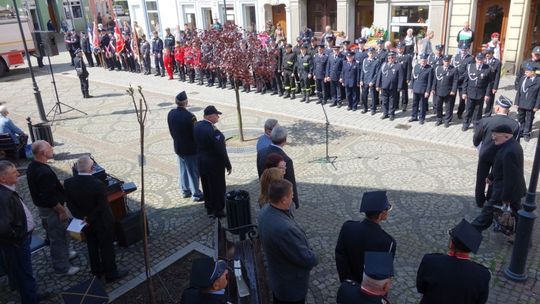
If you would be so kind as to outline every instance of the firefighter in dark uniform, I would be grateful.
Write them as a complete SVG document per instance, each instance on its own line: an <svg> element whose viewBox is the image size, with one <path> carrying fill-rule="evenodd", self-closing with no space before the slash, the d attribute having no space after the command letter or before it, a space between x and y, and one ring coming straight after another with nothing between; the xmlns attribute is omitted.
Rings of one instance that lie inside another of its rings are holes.
<svg viewBox="0 0 540 304"><path fill-rule="evenodd" d="M283 87L282 68L282 63L284 51L284 48L280 46L275 44L273 40L270 41L272 47L269 51L273 57L275 61L274 73L274 77L272 79L272 91L271 95L279 94L279 97L282 97L284 89Z"/></svg>
<svg viewBox="0 0 540 304"><path fill-rule="evenodd" d="M303 42L302 37L298 36L296 39L296 45L294 45L293 49L292 49L295 54L296 52L296 55L299 55L302 47L304 43Z"/></svg>
<svg viewBox="0 0 540 304"><path fill-rule="evenodd" d="M327 47L326 46L325 52L328 56L332 55L334 51L333 51L335 44L335 37L333 36L328 36L324 39L326 39Z"/></svg>
<svg viewBox="0 0 540 304"><path fill-rule="evenodd" d="M80 48L76 50L75 51L74 66L80 81L80 85L83 96L83 98L90 98L94 96L89 95L89 87L88 78L89 74L83 59L83 53L81 49Z"/></svg>
<svg viewBox="0 0 540 304"><path fill-rule="evenodd" d="M358 65L359 72L358 77L358 81L360 81L360 69L362 66L363 60L368 57L367 50L365 49L365 45L367 41L367 40L363 38L360 38L356 40L357 45L357 49L355 51L355 56L354 58ZM359 104L361 96L360 84L355 88L356 92L356 104Z"/></svg>
<svg viewBox="0 0 540 304"><path fill-rule="evenodd" d="M408 95L408 84L411 80L412 66L412 56L409 54L405 54L405 44L401 42L397 44L397 53L396 62L400 64L403 70L404 76L404 80L402 90L398 93L400 93L400 97L401 107L402 111L405 112L407 108L409 96Z"/></svg>
<svg viewBox="0 0 540 304"><path fill-rule="evenodd" d="M387 58L387 62L383 63L378 73L376 84L377 89L380 94L383 113L380 119L385 119L389 117L391 122L394 120L396 107L398 107L398 93L402 88L404 76L402 67L395 62L396 52L388 52Z"/></svg>
<svg viewBox="0 0 540 304"><path fill-rule="evenodd" d="M225 173L225 169L229 175L232 171L232 167L227 153L224 135L214 126L218 121L221 114L213 105L204 108L204 119L196 123L194 127L194 136L197 149L198 166L204 195L204 203L208 215L220 218L224 217L225 197L226 188Z"/></svg>
<svg viewBox="0 0 540 304"><path fill-rule="evenodd" d="M536 67L536 75L540 77L540 46L535 46L537 47L534 47L531 53L531 59L525 60L521 65L519 70L516 74L515 83L515 87L516 91L518 90L519 82L524 74L525 70L525 67L530 64L534 67Z"/></svg>
<svg viewBox="0 0 540 304"><path fill-rule="evenodd" d="M434 76L433 80L432 91L433 98L437 105L436 114L437 119L436 122L436 126L442 125L443 120L443 105L444 107L444 124L445 128L448 128L452 120L455 101L455 97L457 92L457 85L459 76L456 68L451 65L450 66L451 56L446 54L443 58L443 65L435 67L433 72Z"/></svg>
<svg viewBox="0 0 540 304"><path fill-rule="evenodd" d="M286 94L283 98L288 98L295 99L296 88L295 85L295 79L294 72L296 64L297 57L296 53L292 51L292 44L287 44L285 48L285 52L283 55L282 66L281 71L282 69L282 74L284 81L284 87ZM292 92L292 97L290 96Z"/></svg>
<svg viewBox="0 0 540 304"><path fill-rule="evenodd" d="M299 66L295 65L294 70L295 88L295 93L299 94L301 91L300 84L300 80L298 71L298 67ZM293 47L293 51L296 55L297 57L299 56L301 51L301 47L305 44L305 41L300 36L296 38L297 44Z"/></svg>
<svg viewBox="0 0 540 304"><path fill-rule="evenodd" d="M227 294L225 290L228 284L228 275L229 275L226 262L222 260L215 261L211 258L199 258L201 259L194 260L192 264L189 287L183 291L180 303L183 304L227 304Z"/></svg>
<svg viewBox="0 0 540 304"><path fill-rule="evenodd" d="M469 45L466 43L462 43L460 47L460 53L456 55L452 59L452 64L457 70L458 76L459 74L458 81L458 85L459 95L458 93L459 102L457 111L457 115L458 119L461 119L466 107L466 101L463 97L465 92L464 87L464 82L467 75L467 64L474 62L474 58L469 54Z"/></svg>
<svg viewBox="0 0 540 304"><path fill-rule="evenodd" d="M379 39L377 42L376 57L380 62L382 64L386 62L387 56L388 51L386 50L384 46L386 41L383 39Z"/></svg>
<svg viewBox="0 0 540 304"><path fill-rule="evenodd" d="M313 58L308 52L309 45L305 44L301 47L301 51L297 58L298 73L300 80L299 84L300 84L301 91L303 95L302 99L299 101L309 103L309 97L311 92L311 88L310 81L313 76Z"/></svg>
<svg viewBox="0 0 540 304"><path fill-rule="evenodd" d="M470 260L470 252L476 253L482 240L482 235L469 223L463 219L458 225L449 231L450 238L449 245L449 252L445 254L438 253L426 254L423 258L417 273L416 286L419 293L423 294L420 304L481 304L486 303L489 295L489 283L491 278L491 274L488 268Z"/></svg>
<svg viewBox="0 0 540 304"><path fill-rule="evenodd" d="M340 81L345 89L346 98L348 103L347 110L351 110L356 111L358 106L356 93L356 89L359 84L358 78L359 74L359 70L358 65L354 58L355 53L352 51L348 51L347 58L343 65Z"/></svg>
<svg viewBox="0 0 540 304"><path fill-rule="evenodd" d="M444 45L439 44L435 46L435 51L429 55L428 62L428 64L434 68L438 66L442 66L443 64L444 50Z"/></svg>
<svg viewBox="0 0 540 304"><path fill-rule="evenodd" d="M318 42L318 38L314 37L311 37L308 52L314 60L315 55L317 55L319 46ZM309 80L310 86L310 96L314 96L316 92L316 81L314 76Z"/></svg>
<svg viewBox="0 0 540 304"><path fill-rule="evenodd" d="M465 119L461 130L466 131L472 122L475 126L482 117L483 106L489 99L492 92L492 73L490 67L483 62L485 58L483 53L478 53L475 58L475 62L467 65L466 77L464 81L464 90L462 98L467 100L467 110Z"/></svg>
<svg viewBox="0 0 540 304"><path fill-rule="evenodd" d="M376 79L380 66L380 62L375 57L375 49L371 47L368 50L368 57L364 59L360 67L360 75L359 79L362 90L362 98L361 96L363 111L362 109L362 113L366 113L368 110L368 94L371 93L371 106L370 104L371 115L375 115L377 106L376 91Z"/></svg>
<svg viewBox="0 0 540 304"><path fill-rule="evenodd" d="M341 101L342 97L341 92L339 80L341 73L343 62L340 52L340 48L337 46L333 46L333 53L329 57L326 72L326 82L330 83L330 91L332 102L331 107L337 106L341 108Z"/></svg>
<svg viewBox="0 0 540 304"><path fill-rule="evenodd" d="M516 96L515 102L518 107L518 119L521 126L521 134L525 141L529 141L532 131L532 126L534 119L535 113L540 107L540 75L535 74L538 70L536 66L529 64L524 69L525 71L518 84L519 85Z"/></svg>
<svg viewBox="0 0 540 304"><path fill-rule="evenodd" d="M344 65L347 60L347 54L349 53L350 49L350 41L348 40L346 40L341 43L341 57ZM340 81L339 83L340 88L341 92L341 96L343 100L344 99L346 98L346 92L345 87Z"/></svg>
<svg viewBox="0 0 540 304"><path fill-rule="evenodd" d="M326 70L328 62L328 55L325 54L325 47L322 43L318 48L318 54L314 55L313 62L314 67L313 70L313 75L316 82L316 90L318 98L317 104L321 103L326 104L329 98L329 83L325 82L325 78Z"/></svg>
<svg viewBox="0 0 540 304"><path fill-rule="evenodd" d="M520 130L519 123L508 115L513 102L504 96L500 96L495 105L495 114L490 117L486 117L480 120L475 129L473 140L473 145L479 149L479 153L476 177L475 199L478 207L482 208L485 202L489 199L491 192L491 186L489 186L486 195L486 179L491 171L498 148L494 143L492 139L492 130L496 127L505 124L509 126L514 132L514 139L519 140Z"/></svg>
<svg viewBox="0 0 540 304"><path fill-rule="evenodd" d="M428 108L428 99L432 90L433 70L431 66L427 64L428 58L428 54L423 53L419 55L419 62L413 69L412 73L411 88L413 95L412 115L408 122L419 121L420 124L424 124L425 119Z"/></svg>
<svg viewBox="0 0 540 304"><path fill-rule="evenodd" d="M335 255L336 265L340 281L343 282L348 279L356 282L362 284L364 269L364 256L365 252L370 251L391 252L394 257L396 250L396 241L389 234L384 231L380 225L382 221L387 220L392 206L388 201L385 191L373 191L369 192L365 192L361 200L360 212L364 212L366 217L363 221L346 221L341 228L337 243L335 250Z"/></svg>
<svg viewBox="0 0 540 304"><path fill-rule="evenodd" d="M492 114L495 97L496 92L497 92L500 80L501 70L501 61L493 56L494 50L493 48L487 48L485 51L485 62L490 68L492 72L492 89L490 93L490 98L486 104L484 111L484 116L491 116Z"/></svg>
<svg viewBox="0 0 540 304"><path fill-rule="evenodd" d="M166 28L165 30L166 32L163 41L163 47L165 48L169 48L170 51L173 52L175 48L175 36L170 32L170 28ZM176 62L175 60L172 60L173 66L174 71L176 72L177 69Z"/></svg>
<svg viewBox="0 0 540 304"><path fill-rule="evenodd" d="M394 274L393 267L393 257L391 253L385 252L380 252L370 251L365 253L364 281L361 285L354 281L350 280L345 280L340 286L337 295L337 304L385 304L390 303L385 297L390 291L392 278Z"/></svg>

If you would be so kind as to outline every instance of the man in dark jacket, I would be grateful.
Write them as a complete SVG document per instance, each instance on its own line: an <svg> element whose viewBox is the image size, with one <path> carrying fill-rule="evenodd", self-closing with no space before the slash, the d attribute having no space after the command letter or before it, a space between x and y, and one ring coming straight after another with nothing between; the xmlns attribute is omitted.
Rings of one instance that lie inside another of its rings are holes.
<svg viewBox="0 0 540 304"><path fill-rule="evenodd" d="M363 221L348 221L344 223L341 229L335 250L335 257L338 274L341 282L350 279L362 285L364 267L364 255L366 251L377 251L390 252L395 256L396 248L396 241L387 233L381 228L380 223L388 218L391 205L388 201L385 191L374 191L364 193L361 204L360 211L365 213L366 217Z"/></svg>
<svg viewBox="0 0 540 304"><path fill-rule="evenodd" d="M228 271L226 262L221 260L215 261L211 258L202 258L193 261L190 278L190 283L189 287L183 291L180 303L183 304L224 304L228 303L225 289L228 284Z"/></svg>
<svg viewBox="0 0 540 304"><path fill-rule="evenodd" d="M515 102L518 107L518 119L521 126L521 134L524 138L525 141L529 141L532 131L532 126L534 119L535 113L540 107L540 76L536 74L537 67L531 64L530 64L525 67L524 75L520 79L515 100Z"/></svg>
<svg viewBox="0 0 540 304"><path fill-rule="evenodd" d="M259 178L260 178L265 168L266 161L268 156L273 153L276 153L282 156L286 164L286 169L284 177L287 180L292 183L293 187L293 194L294 192L293 201L297 210L299 207L299 199L296 185L295 174L294 168L293 161L285 152L283 148L287 142L287 133L285 129L281 126L277 126L273 128L270 136L272 141L271 145L257 154L257 167Z"/></svg>
<svg viewBox="0 0 540 304"><path fill-rule="evenodd" d="M469 223L463 219L458 225L449 231L450 238L448 254L431 253L424 256L417 272L416 284L417 290L424 295L419 303L424 304L482 304L487 302L489 291L489 284L491 277L490 271L484 266L469 260L469 256L470 252L476 253L480 245L483 236Z"/></svg>
<svg viewBox="0 0 540 304"><path fill-rule="evenodd" d="M76 57L75 55L74 63L76 72L78 77L79 77L81 90L83 95L83 98L89 98L94 97L89 94L89 87L88 78L89 74L88 72L82 56L83 53L81 49L77 49L75 52Z"/></svg>
<svg viewBox="0 0 540 304"><path fill-rule="evenodd" d="M111 282L121 278L127 275L127 271L117 269L113 242L114 220L112 213L107 201L107 192L104 183L92 174L94 162L87 154L79 158L76 163L77 175L66 180L64 184L67 202L68 207L75 218L83 220L87 224L83 229L86 238L92 275L99 277L105 275L106 281Z"/></svg>
<svg viewBox="0 0 540 304"><path fill-rule="evenodd" d="M411 88L413 95L412 115L408 122L419 121L420 125L424 123L428 109L428 99L432 89L433 73L433 68L427 63L428 55L424 53L419 55L419 63L413 69L412 73Z"/></svg>
<svg viewBox="0 0 540 304"><path fill-rule="evenodd" d="M292 45L288 43L285 47L285 52L282 57L282 65L281 69L284 82L284 89L286 94L283 98L288 98L295 99L296 90L294 72L296 67L297 55L292 49ZM292 97L290 96L292 92Z"/></svg>
<svg viewBox="0 0 540 304"><path fill-rule="evenodd" d="M7 272L18 290L20 294L21 303L26 304L35 304L39 303L38 299L36 279L33 277L30 246L32 232L35 226L31 213L22 200L21 196L16 191L16 186L19 174L14 164L8 161L2 160L0 163L0 250L3 254L6 260Z"/></svg>
<svg viewBox="0 0 540 304"><path fill-rule="evenodd" d="M409 96L408 93L408 84L411 80L412 68L412 63L413 59L411 55L405 53L405 44L401 42L397 44L397 49L396 62L400 64L403 70L404 77L401 91L399 93L400 95L401 109L405 112L407 108Z"/></svg>
<svg viewBox="0 0 540 304"><path fill-rule="evenodd" d="M399 105L398 96L398 92L402 90L404 78L404 74L402 66L395 62L396 53L392 51L387 53L386 61L382 64L377 76L376 85L377 90L380 94L380 98L383 112L381 119L389 118L393 122L395 115L395 110Z"/></svg>
<svg viewBox="0 0 540 304"><path fill-rule="evenodd" d="M32 152L35 159L28 165L27 174L27 181L33 203L37 207L45 229L50 242L50 250L52 261L52 265L56 273L60 275L73 275L81 269L75 266L71 266L69 259L75 257L77 253L69 250L69 239L66 231L68 224L68 214L64 205L65 201L64 189L56 174L47 163L53 156L53 149L49 143L43 140L37 140L32 145Z"/></svg>
<svg viewBox="0 0 540 304"><path fill-rule="evenodd" d="M341 100L343 97L341 94L341 85L339 82L340 77L343 63L343 59L340 53L340 50L338 46L332 46L332 53L329 57L326 72L326 77L325 81L330 83L330 94L332 101L331 107L337 106L341 108Z"/></svg>
<svg viewBox="0 0 540 304"><path fill-rule="evenodd" d="M492 72L492 79L493 83L489 101L486 104L484 111L484 116L492 116L493 108L495 100L495 95L498 89L500 80L501 68L501 61L494 57L494 48L487 48L485 51L485 55L486 59L485 62L490 68Z"/></svg>
<svg viewBox="0 0 540 304"><path fill-rule="evenodd" d="M359 70L358 63L354 59L355 54L353 51L349 51L346 57L347 59L343 62L343 66L341 74L340 81L345 89L345 94L348 104L347 110L351 110L356 111L358 104L356 93L359 83L358 77L359 75Z"/></svg>
<svg viewBox="0 0 540 304"><path fill-rule="evenodd" d="M492 130L498 126L505 124L511 127L515 139L519 140L519 132L520 128L518 122L514 119L508 116L509 111L512 105L512 101L503 96L500 96L495 105L495 115L481 119L475 130L473 138L473 145L479 149L479 154L476 178L476 184L475 197L477 206L481 208L483 207L486 200L489 200L491 193L491 185L489 188L486 195L486 179L490 172L494 162L495 156L498 150L499 146L495 145L492 139Z"/></svg>
<svg viewBox="0 0 540 304"><path fill-rule="evenodd" d="M528 64L529 65L536 67L536 76L540 76L540 46L535 46L537 47L534 47L531 53L531 58L527 60L524 61L521 65L519 69L516 73L515 84L515 88L517 92L518 89L519 82L523 76L525 72L525 68Z"/></svg>
<svg viewBox="0 0 540 304"><path fill-rule="evenodd" d="M314 65L313 72L316 84L316 90L318 98L317 104L326 104L329 98L329 83L325 82L325 78L326 70L328 62L328 55L324 51L324 45L318 45L318 53L314 55L313 62Z"/></svg>
<svg viewBox="0 0 540 304"><path fill-rule="evenodd" d="M158 37L158 32L154 30L153 34L152 45L152 52L154 55L154 59L156 71L156 74L153 76L159 76L164 77L165 73L165 71L163 59L163 54L164 44L162 39Z"/></svg>
<svg viewBox="0 0 540 304"><path fill-rule="evenodd" d="M463 94L462 98L467 100L466 116L463 122L462 131L466 131L472 122L475 126L482 117L483 111L483 105L489 101L492 91L493 82L492 80L493 76L490 67L486 64L484 62L485 57L483 53L478 53L475 58L475 62L467 65L467 70L465 76Z"/></svg>
<svg viewBox="0 0 540 304"><path fill-rule="evenodd" d="M81 32L82 37L80 41L82 51L83 51L90 67L94 67L94 63L92 55L92 42L89 38L87 33L85 32Z"/></svg>
<svg viewBox="0 0 540 304"><path fill-rule="evenodd" d="M230 176L232 168L227 152L225 142L225 136L214 126L218 121L221 114L213 105L204 108L204 120L197 122L194 127L194 135L197 152L198 165L204 196L205 206L208 215L214 216L220 218L225 216L224 210L225 204L225 194L226 190L225 169Z"/></svg>
<svg viewBox="0 0 540 304"><path fill-rule="evenodd" d="M437 106L436 113L437 118L436 127L443 123L443 105L444 107L444 124L446 128L448 128L452 120L455 101L455 97L457 92L457 85L459 76L456 68L450 65L450 55L445 55L443 58L443 65L434 68L433 76L432 95Z"/></svg>
<svg viewBox="0 0 540 304"><path fill-rule="evenodd" d="M360 72L359 83L362 89L362 95L361 99L363 108L362 113L366 113L368 110L368 96L371 92L371 106L370 104L371 115L375 115L378 102L378 94L376 91L376 80L380 66L380 62L375 57L375 49L371 47L368 50L368 57L363 60L361 65Z"/></svg>
<svg viewBox="0 0 540 304"><path fill-rule="evenodd" d="M515 216L521 207L521 199L526 193L526 189L523 168L523 151L519 143L513 137L514 130L507 124L503 124L496 127L492 130L492 139L495 145L499 146L499 150L495 157L492 170L487 179L486 182L492 186L492 193L490 199L484 206L480 215L471 224L480 231L482 231L490 227L493 221L493 217L497 209L503 205L510 206L510 207Z"/></svg>
<svg viewBox="0 0 540 304"><path fill-rule="evenodd" d="M179 179L180 189L184 198L193 197L193 201L198 202L203 201L203 195L199 188L199 174L197 162L196 146L193 132L194 126L197 121L196 116L186 109L188 102L187 94L183 91L176 96L175 101L178 107L170 111L167 118L170 135L173 139L174 150L177 155L179 164Z"/></svg>
<svg viewBox="0 0 540 304"><path fill-rule="evenodd" d="M455 55L452 59L451 65L457 69L458 79L458 83L459 95L458 93L459 102L457 111L457 115L458 119L462 119L462 116L465 110L466 105L466 101L463 97L465 93L464 81L467 76L467 68L468 64L474 62L473 56L469 54L469 44L464 43L459 46L460 50L460 53Z"/></svg>
<svg viewBox="0 0 540 304"><path fill-rule="evenodd" d="M304 304L310 282L309 275L312 268L318 264L318 259L315 253L310 247L305 232L294 219L290 211L293 195L292 183L284 179L271 182L268 192L270 203L264 206L258 216L259 232L262 248L268 264L268 282L274 298L273 304L290 303Z"/></svg>

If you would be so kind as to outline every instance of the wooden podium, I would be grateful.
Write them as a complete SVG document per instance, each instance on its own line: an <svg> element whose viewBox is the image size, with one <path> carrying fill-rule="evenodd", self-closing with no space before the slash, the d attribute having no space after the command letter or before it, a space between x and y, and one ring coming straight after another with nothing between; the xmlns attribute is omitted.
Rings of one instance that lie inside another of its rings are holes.
<svg viewBox="0 0 540 304"><path fill-rule="evenodd" d="M110 175L109 174L107 178L109 185L107 188L107 199L115 220L119 220L125 217L127 213L127 195L135 191L137 189L132 189L128 191L124 191L123 186L124 182Z"/></svg>

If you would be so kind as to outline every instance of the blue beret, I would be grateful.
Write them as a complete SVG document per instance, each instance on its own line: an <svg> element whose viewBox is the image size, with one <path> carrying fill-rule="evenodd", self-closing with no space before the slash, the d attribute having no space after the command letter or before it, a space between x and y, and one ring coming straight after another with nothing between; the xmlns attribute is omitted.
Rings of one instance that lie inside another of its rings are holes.
<svg viewBox="0 0 540 304"><path fill-rule="evenodd" d="M385 210L390 209L391 205L388 201L386 191L372 191L368 192L364 192L361 203L360 212L381 212Z"/></svg>
<svg viewBox="0 0 540 304"><path fill-rule="evenodd" d="M462 248L467 249L472 252L476 253L479 247L482 240L482 234L468 222L463 218L459 224L449 231L449 234L452 238L452 240L457 240L461 244L467 248ZM510 126L504 124L500 126L506 126L511 131Z"/></svg>
<svg viewBox="0 0 540 304"><path fill-rule="evenodd" d="M383 280L388 278L394 276L393 261L393 257L391 253L387 252L381 252L367 251L364 255L364 273L369 277L376 280Z"/></svg>
<svg viewBox="0 0 540 304"><path fill-rule="evenodd" d="M187 99L187 95L185 91L183 91L179 93L176 96L176 100L179 101L185 101Z"/></svg>

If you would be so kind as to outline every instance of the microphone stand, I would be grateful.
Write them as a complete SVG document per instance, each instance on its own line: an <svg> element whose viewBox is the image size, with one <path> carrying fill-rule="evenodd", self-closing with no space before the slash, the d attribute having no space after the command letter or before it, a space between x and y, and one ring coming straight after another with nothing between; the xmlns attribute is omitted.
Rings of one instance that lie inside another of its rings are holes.
<svg viewBox="0 0 540 304"><path fill-rule="evenodd" d="M323 103L321 103L321 107L322 107L325 118L325 153L326 151L325 157L318 158L310 162L319 163L330 163L337 171L337 169L334 163L336 161L337 157L338 156L330 156L329 153L329 129L330 123Z"/></svg>

